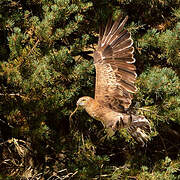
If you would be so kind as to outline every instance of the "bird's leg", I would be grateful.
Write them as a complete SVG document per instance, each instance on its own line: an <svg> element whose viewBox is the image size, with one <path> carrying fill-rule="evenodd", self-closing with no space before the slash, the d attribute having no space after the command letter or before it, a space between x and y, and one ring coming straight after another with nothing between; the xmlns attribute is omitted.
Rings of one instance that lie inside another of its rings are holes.
<svg viewBox="0 0 180 180"><path fill-rule="evenodd" d="M143 116L136 116L131 114L129 118L130 122L130 124L128 128L127 129L130 135L138 142L143 146L145 145L145 144L150 138L151 129L149 121Z"/></svg>
<svg viewBox="0 0 180 180"><path fill-rule="evenodd" d="M115 122L112 126L112 130L114 131L118 130L122 128L124 128L128 125L126 124L125 124L121 116L120 116L118 120L116 121Z"/></svg>

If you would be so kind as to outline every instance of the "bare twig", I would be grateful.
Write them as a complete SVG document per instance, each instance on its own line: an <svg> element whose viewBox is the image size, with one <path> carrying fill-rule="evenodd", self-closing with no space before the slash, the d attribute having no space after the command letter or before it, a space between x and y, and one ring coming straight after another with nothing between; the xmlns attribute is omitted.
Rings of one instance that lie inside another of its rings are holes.
<svg viewBox="0 0 180 180"><path fill-rule="evenodd" d="M0 93L0 96L17 96L25 99L29 99L29 98L18 93L14 93L6 94Z"/></svg>
<svg viewBox="0 0 180 180"><path fill-rule="evenodd" d="M0 121L4 124L8 125L10 128L15 128L9 124L10 123L3 121L1 118ZM1 142L0 144L1 146Z"/></svg>
<svg viewBox="0 0 180 180"><path fill-rule="evenodd" d="M29 56L36 47L39 42L39 39L38 39L33 47L29 52L27 56Z"/></svg>

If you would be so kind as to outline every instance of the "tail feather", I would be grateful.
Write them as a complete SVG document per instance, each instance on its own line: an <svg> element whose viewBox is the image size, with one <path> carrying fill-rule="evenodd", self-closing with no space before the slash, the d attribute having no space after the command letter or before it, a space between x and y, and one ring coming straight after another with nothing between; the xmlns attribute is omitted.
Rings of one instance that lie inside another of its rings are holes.
<svg viewBox="0 0 180 180"><path fill-rule="evenodd" d="M151 131L151 129L149 121L143 116L139 116L131 115L132 119L132 121L130 125L127 129L128 131L135 140L143 146L144 146L147 141L149 140L149 134Z"/></svg>

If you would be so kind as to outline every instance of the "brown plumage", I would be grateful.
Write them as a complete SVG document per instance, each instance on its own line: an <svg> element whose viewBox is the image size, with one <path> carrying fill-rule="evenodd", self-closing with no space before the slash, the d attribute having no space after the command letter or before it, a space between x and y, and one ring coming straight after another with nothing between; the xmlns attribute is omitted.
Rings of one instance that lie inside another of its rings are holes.
<svg viewBox="0 0 180 180"><path fill-rule="evenodd" d="M134 50L133 45L133 41L129 32L123 29L128 18L127 15L121 23L121 18L118 18L113 24L110 18L105 29L100 28L99 40L97 49L94 53L94 63L96 70L96 80L95 95L95 99L87 96L80 98L77 103L77 107L81 106L87 111L90 116L97 120L101 121L105 127L114 131L118 130L122 128L127 128L129 132L135 139L143 144L147 139L146 132L150 132L150 126L148 120L144 117L125 113L131 104L131 101L133 97L131 93L135 93L137 89L134 83L136 79L136 68L133 63L135 62L133 55Z"/></svg>

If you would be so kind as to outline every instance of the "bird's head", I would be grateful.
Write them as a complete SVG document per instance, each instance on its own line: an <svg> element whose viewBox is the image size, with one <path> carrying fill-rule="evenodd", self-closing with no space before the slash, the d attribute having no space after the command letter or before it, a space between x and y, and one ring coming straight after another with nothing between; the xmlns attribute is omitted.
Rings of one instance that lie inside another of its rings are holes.
<svg viewBox="0 0 180 180"><path fill-rule="evenodd" d="M70 126L72 123L72 115L76 113L75 112L79 109L84 109L89 101L89 100L93 98L86 96L79 98L76 104L77 106L75 110L71 113L69 118L70 122Z"/></svg>
<svg viewBox="0 0 180 180"><path fill-rule="evenodd" d="M79 107L85 107L91 98L92 97L85 96L80 98L79 98L76 104L78 108Z"/></svg>

